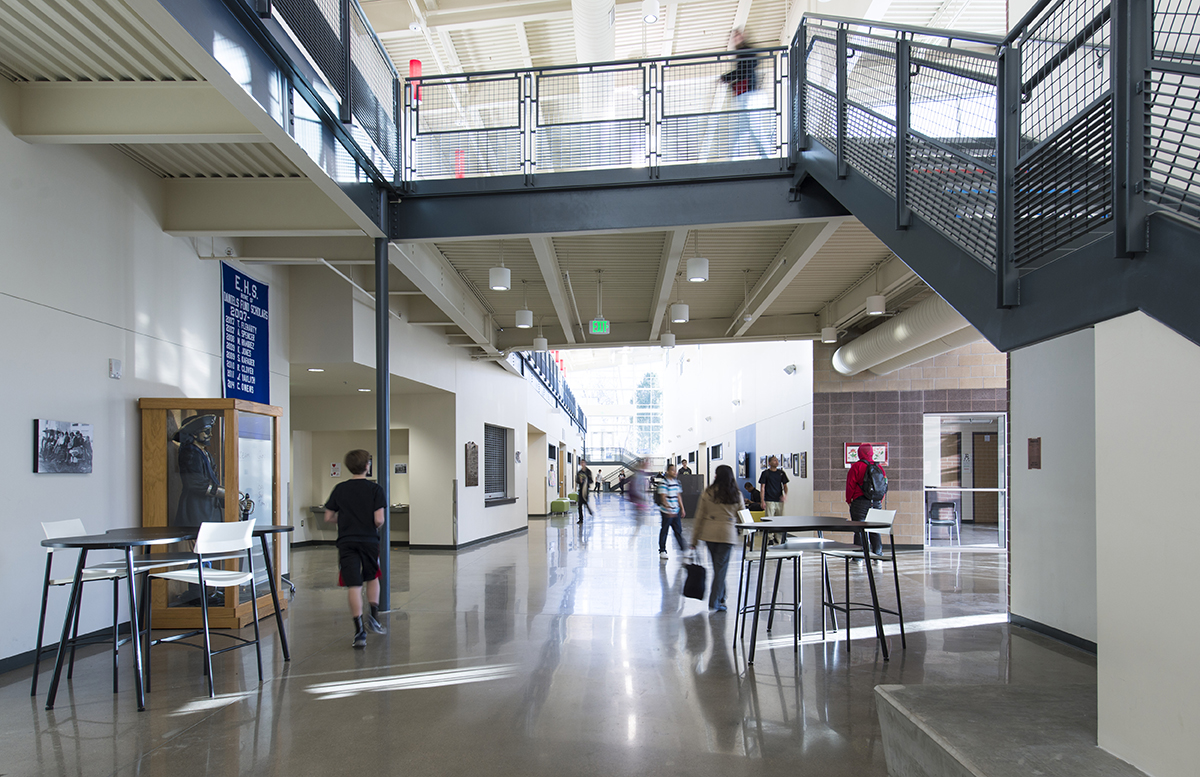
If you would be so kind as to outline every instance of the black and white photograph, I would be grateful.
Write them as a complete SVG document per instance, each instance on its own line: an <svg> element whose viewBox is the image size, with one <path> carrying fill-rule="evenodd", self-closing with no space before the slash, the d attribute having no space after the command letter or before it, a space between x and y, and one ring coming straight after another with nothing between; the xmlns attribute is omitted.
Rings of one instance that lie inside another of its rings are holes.
<svg viewBox="0 0 1200 777"><path fill-rule="evenodd" d="M61 473L84 474L91 473L93 465L93 447L92 424L38 419L34 423L35 430L34 473Z"/></svg>

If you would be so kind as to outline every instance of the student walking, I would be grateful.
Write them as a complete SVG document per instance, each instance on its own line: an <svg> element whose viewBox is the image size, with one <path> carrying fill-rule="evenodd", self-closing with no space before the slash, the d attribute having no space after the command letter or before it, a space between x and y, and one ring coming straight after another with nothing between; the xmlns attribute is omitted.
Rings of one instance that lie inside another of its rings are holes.
<svg viewBox="0 0 1200 777"><path fill-rule="evenodd" d="M845 499L848 505L851 520L858 521L865 520L868 510L872 508L882 508L882 498L886 493L886 474L881 466L874 462L874 450L872 444L864 443L858 447L858 458L848 471L845 490ZM869 482L864 489L864 481L873 468L877 470L883 482L883 494L865 492L876 490ZM870 553L880 556L883 552L882 536L876 533L866 533L870 541Z"/></svg>
<svg viewBox="0 0 1200 777"><path fill-rule="evenodd" d="M719 465L715 472L713 484L703 491L696 511L692 542L693 549L701 540L707 544L713 567L713 574L708 603L710 608L716 612L725 612L726 580L728 566L733 547L737 540L736 532L737 512L744 507L744 501L737 487L732 468L727 465Z"/></svg>
<svg viewBox="0 0 1200 777"><path fill-rule="evenodd" d="M583 523L583 513L585 508L593 518L595 514L588 501L593 481L593 476L585 461L580 458L579 467L575 479L579 514L578 523Z"/></svg>
<svg viewBox="0 0 1200 777"><path fill-rule="evenodd" d="M352 644L354 648L364 648L366 644L366 628L377 634L386 634L386 630L378 621L380 593L379 529L383 524L387 507L383 490L378 484L366 479L366 470L371 457L368 451L357 449L346 454L344 462L352 478L336 484L325 505L325 521L338 523L339 585L347 588L349 605L355 630ZM365 586L370 614L363 615L362 593Z"/></svg>
<svg viewBox="0 0 1200 777"><path fill-rule="evenodd" d="M789 480L786 473L779 468L779 459L775 456L771 456L768 461L768 469L761 473L759 482L762 487L762 499L766 517L779 516L784 514L783 510L787 495Z"/></svg>
<svg viewBox="0 0 1200 777"><path fill-rule="evenodd" d="M682 519L686 514L681 500L682 489L677 477L676 466L672 463L667 465L665 473L657 488L656 500L660 508L661 525L659 539L659 557L665 560L668 556L666 550L666 542L669 531L674 533L680 551L684 551L686 547L682 535Z"/></svg>

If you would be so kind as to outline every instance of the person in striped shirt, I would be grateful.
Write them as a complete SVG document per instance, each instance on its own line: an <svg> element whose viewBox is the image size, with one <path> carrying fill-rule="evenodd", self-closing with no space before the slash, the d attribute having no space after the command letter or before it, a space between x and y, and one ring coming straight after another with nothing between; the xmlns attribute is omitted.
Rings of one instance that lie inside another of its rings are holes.
<svg viewBox="0 0 1200 777"><path fill-rule="evenodd" d="M660 482L655 496L660 510L661 524L659 539L659 554L661 559L667 559L666 542L669 532L673 532L681 553L687 549L683 539L681 519L686 516L682 501L682 488L677 478L676 466L672 463L667 466L664 477Z"/></svg>

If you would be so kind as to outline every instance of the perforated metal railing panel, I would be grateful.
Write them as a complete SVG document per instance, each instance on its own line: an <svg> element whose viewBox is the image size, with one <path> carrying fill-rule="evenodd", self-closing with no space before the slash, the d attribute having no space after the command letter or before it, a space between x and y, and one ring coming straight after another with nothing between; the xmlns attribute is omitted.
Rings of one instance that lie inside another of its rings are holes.
<svg viewBox="0 0 1200 777"><path fill-rule="evenodd" d="M1200 72L1200 9L1193 0L1153 0L1153 63L1146 90L1147 122L1145 157L1146 197L1149 202L1194 218L1200 218Z"/></svg>
<svg viewBox="0 0 1200 777"><path fill-rule="evenodd" d="M338 0L274 0L272 7L283 19L330 84L341 96L346 92L346 75L342 58L341 23L340 5Z"/></svg>
<svg viewBox="0 0 1200 777"><path fill-rule="evenodd" d="M537 112L535 170L540 172L627 167L645 167L648 163L648 142L649 114L646 98L648 72L642 67L621 67L579 72L553 72L534 77Z"/></svg>
<svg viewBox="0 0 1200 777"><path fill-rule="evenodd" d="M353 116L365 130L375 145L393 167L398 167L399 163L395 108L395 75L385 54L380 50L369 27L360 16L356 8L351 14L350 37L351 67L351 108Z"/></svg>
<svg viewBox="0 0 1200 777"><path fill-rule="evenodd" d="M981 262L994 269L996 261L996 208L997 196L995 172L919 137L911 137L908 143L907 184L907 204L911 209Z"/></svg>

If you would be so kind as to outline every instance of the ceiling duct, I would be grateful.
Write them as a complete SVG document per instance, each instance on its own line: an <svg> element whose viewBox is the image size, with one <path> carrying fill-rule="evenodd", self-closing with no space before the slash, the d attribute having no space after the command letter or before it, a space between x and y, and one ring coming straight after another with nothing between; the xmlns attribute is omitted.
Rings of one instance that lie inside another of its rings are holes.
<svg viewBox="0 0 1200 777"><path fill-rule="evenodd" d="M879 375L884 375L953 350L984 339L982 335L973 327L969 326L936 340L869 368L870 372Z"/></svg>
<svg viewBox="0 0 1200 777"><path fill-rule="evenodd" d="M582 63L609 62L615 60L615 0L572 0L571 4L576 50L576 62Z"/></svg>
<svg viewBox="0 0 1200 777"><path fill-rule="evenodd" d="M833 357L833 366L841 374L851 376L885 363L970 326L968 322L940 297L932 296L836 350Z"/></svg>

